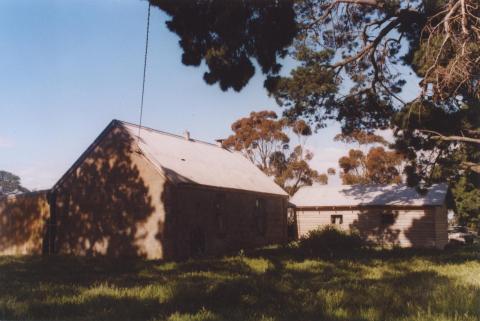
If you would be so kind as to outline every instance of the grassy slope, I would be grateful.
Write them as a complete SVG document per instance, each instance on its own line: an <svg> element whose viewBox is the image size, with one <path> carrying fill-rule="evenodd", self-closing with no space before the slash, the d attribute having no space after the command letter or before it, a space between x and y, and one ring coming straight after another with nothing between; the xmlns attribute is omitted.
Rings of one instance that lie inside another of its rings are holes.
<svg viewBox="0 0 480 321"><path fill-rule="evenodd" d="M165 263L136 260L111 260L99 258L49 257L0 257L0 319L73 320L339 320L480 320L480 250L477 246L463 249L440 252L421 252L409 250L361 253L349 258L326 260L299 257L295 249L267 249L240 256L178 263Z"/></svg>

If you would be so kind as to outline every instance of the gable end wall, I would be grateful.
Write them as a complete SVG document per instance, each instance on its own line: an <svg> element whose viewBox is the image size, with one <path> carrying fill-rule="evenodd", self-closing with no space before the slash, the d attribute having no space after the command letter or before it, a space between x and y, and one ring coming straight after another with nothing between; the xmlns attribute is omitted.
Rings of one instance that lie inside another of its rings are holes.
<svg viewBox="0 0 480 321"><path fill-rule="evenodd" d="M62 179L55 189L55 252L64 254L85 255L139 256L155 259L164 258L169 250L163 247L163 241L166 237L164 204L167 200L169 185L164 177L136 149L134 139L120 126L112 126L77 164Z"/></svg>

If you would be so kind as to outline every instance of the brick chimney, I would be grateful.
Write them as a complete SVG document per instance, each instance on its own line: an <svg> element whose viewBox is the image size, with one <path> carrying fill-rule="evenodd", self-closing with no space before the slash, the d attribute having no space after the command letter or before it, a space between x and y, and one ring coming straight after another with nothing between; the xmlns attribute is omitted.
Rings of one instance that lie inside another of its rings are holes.
<svg viewBox="0 0 480 321"><path fill-rule="evenodd" d="M223 147L223 141L224 143L225 139L216 139L215 141L217 146L219 147Z"/></svg>

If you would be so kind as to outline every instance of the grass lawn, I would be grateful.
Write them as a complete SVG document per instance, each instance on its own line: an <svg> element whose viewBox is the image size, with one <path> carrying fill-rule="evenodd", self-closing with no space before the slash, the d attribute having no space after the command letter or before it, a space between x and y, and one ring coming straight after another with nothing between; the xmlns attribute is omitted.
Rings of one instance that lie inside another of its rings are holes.
<svg viewBox="0 0 480 321"><path fill-rule="evenodd" d="M480 247L472 246L459 249L442 251L424 251L404 250L359 252L353 256L329 260L301 257L296 249L268 248L237 256L176 263L135 260L115 260L102 258L48 257L0 257L0 319L13 320L24 319L45 320L480 320Z"/></svg>

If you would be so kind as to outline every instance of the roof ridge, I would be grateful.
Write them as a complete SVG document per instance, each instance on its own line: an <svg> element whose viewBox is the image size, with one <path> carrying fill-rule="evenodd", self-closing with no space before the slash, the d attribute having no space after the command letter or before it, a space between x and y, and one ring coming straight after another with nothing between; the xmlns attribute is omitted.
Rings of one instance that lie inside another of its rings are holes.
<svg viewBox="0 0 480 321"><path fill-rule="evenodd" d="M383 188L404 188L413 189L417 190L418 186L410 186L405 183L396 183L392 184L362 184L340 185L331 185L315 184L301 187L299 190L316 189L340 190L345 190L353 188L378 188L376 189ZM448 188L448 183L444 182L434 183L428 186L423 186L429 194L433 188L447 186Z"/></svg>
<svg viewBox="0 0 480 321"><path fill-rule="evenodd" d="M300 189L309 188L341 188L346 189L344 188L361 187L399 187L416 188L419 186L410 186L406 183L381 184L375 184L371 183L363 184L335 185L321 184L314 184L316 183L312 184L314 185L304 186ZM428 189L435 186L448 185L448 183L446 182L440 182L438 183L434 183L430 185L424 187Z"/></svg>
<svg viewBox="0 0 480 321"><path fill-rule="evenodd" d="M141 129L145 129L151 131L161 134L173 137L180 139L184 141L186 140L184 136L164 131L145 126L141 125ZM191 138L187 141L202 143L211 146L223 149L229 151L229 150L219 146L216 144L196 139ZM130 122L114 119L114 121L119 123L128 125L133 126L138 128L140 126L138 125Z"/></svg>

